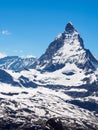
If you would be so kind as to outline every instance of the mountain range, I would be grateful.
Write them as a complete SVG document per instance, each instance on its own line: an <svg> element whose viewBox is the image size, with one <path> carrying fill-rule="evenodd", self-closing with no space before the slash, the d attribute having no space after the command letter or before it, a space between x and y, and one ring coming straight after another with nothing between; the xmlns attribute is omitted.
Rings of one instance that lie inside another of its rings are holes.
<svg viewBox="0 0 98 130"><path fill-rule="evenodd" d="M6 130L9 126L9 130L15 129L16 130L22 130L26 128L29 129L31 128L35 130L36 129L41 130L43 126L44 122L50 118L59 118L63 123L64 130L98 130L98 61L89 50L85 48L83 40L77 30L72 23L69 22L66 26L64 32L59 34L54 41L50 43L46 51L39 59L33 58L29 58L23 59L17 56L10 56L0 59L0 106L1 104L0 113L0 130Z"/></svg>
<svg viewBox="0 0 98 130"><path fill-rule="evenodd" d="M3 69L17 71L21 71L25 69L30 69L30 66L38 59L32 56L33 57L23 58L16 56L5 56L7 57L0 58L0 69Z"/></svg>

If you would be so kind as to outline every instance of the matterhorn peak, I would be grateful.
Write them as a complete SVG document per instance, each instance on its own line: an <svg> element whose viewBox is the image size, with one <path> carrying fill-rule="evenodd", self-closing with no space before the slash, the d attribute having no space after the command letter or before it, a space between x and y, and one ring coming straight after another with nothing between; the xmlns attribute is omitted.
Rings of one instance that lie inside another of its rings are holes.
<svg viewBox="0 0 98 130"><path fill-rule="evenodd" d="M67 24L65 28L65 31L59 35L57 37L54 41L50 43L45 53L39 58L37 63L35 65L37 70L50 71L55 71L61 69L67 65L65 64L71 64L75 65L80 69L87 70L91 69L91 70L95 69L94 63L98 64L98 60L97 62L91 53L91 52L84 48L84 44L82 39L80 35L71 22L67 23Z"/></svg>
<svg viewBox="0 0 98 130"><path fill-rule="evenodd" d="M68 22L65 28L65 31L69 33L76 31L76 30L73 24L71 23L73 22Z"/></svg>

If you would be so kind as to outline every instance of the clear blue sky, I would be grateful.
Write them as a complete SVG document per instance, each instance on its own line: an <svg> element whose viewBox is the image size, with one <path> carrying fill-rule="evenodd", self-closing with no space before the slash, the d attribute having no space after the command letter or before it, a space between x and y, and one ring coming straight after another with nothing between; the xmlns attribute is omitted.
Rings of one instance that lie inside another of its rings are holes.
<svg viewBox="0 0 98 130"><path fill-rule="evenodd" d="M8 55L17 55L21 56L26 55L31 55L31 54L35 56L40 57L42 53L44 53L50 42L52 42L56 36L60 33L64 31L65 25L70 21L72 22L79 32L84 40L85 47L91 50L94 55L98 57L98 0L0 0L0 53L5 53Z"/></svg>

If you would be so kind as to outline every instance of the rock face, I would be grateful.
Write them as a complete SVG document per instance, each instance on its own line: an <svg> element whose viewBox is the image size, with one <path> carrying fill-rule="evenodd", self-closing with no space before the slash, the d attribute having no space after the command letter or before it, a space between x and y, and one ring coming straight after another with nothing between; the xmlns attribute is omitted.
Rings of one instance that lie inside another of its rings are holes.
<svg viewBox="0 0 98 130"><path fill-rule="evenodd" d="M60 119L50 118L52 119L49 119L46 123L44 130L53 130L51 129L56 130L65 130L63 128L62 121L61 123Z"/></svg>

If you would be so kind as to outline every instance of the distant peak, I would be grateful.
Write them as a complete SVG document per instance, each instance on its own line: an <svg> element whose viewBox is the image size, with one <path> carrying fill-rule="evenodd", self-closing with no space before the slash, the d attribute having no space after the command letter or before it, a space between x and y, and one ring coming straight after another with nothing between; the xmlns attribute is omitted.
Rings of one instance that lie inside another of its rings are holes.
<svg viewBox="0 0 98 130"><path fill-rule="evenodd" d="M68 22L65 28L65 31L69 32L73 32L75 30L74 25L70 22Z"/></svg>

